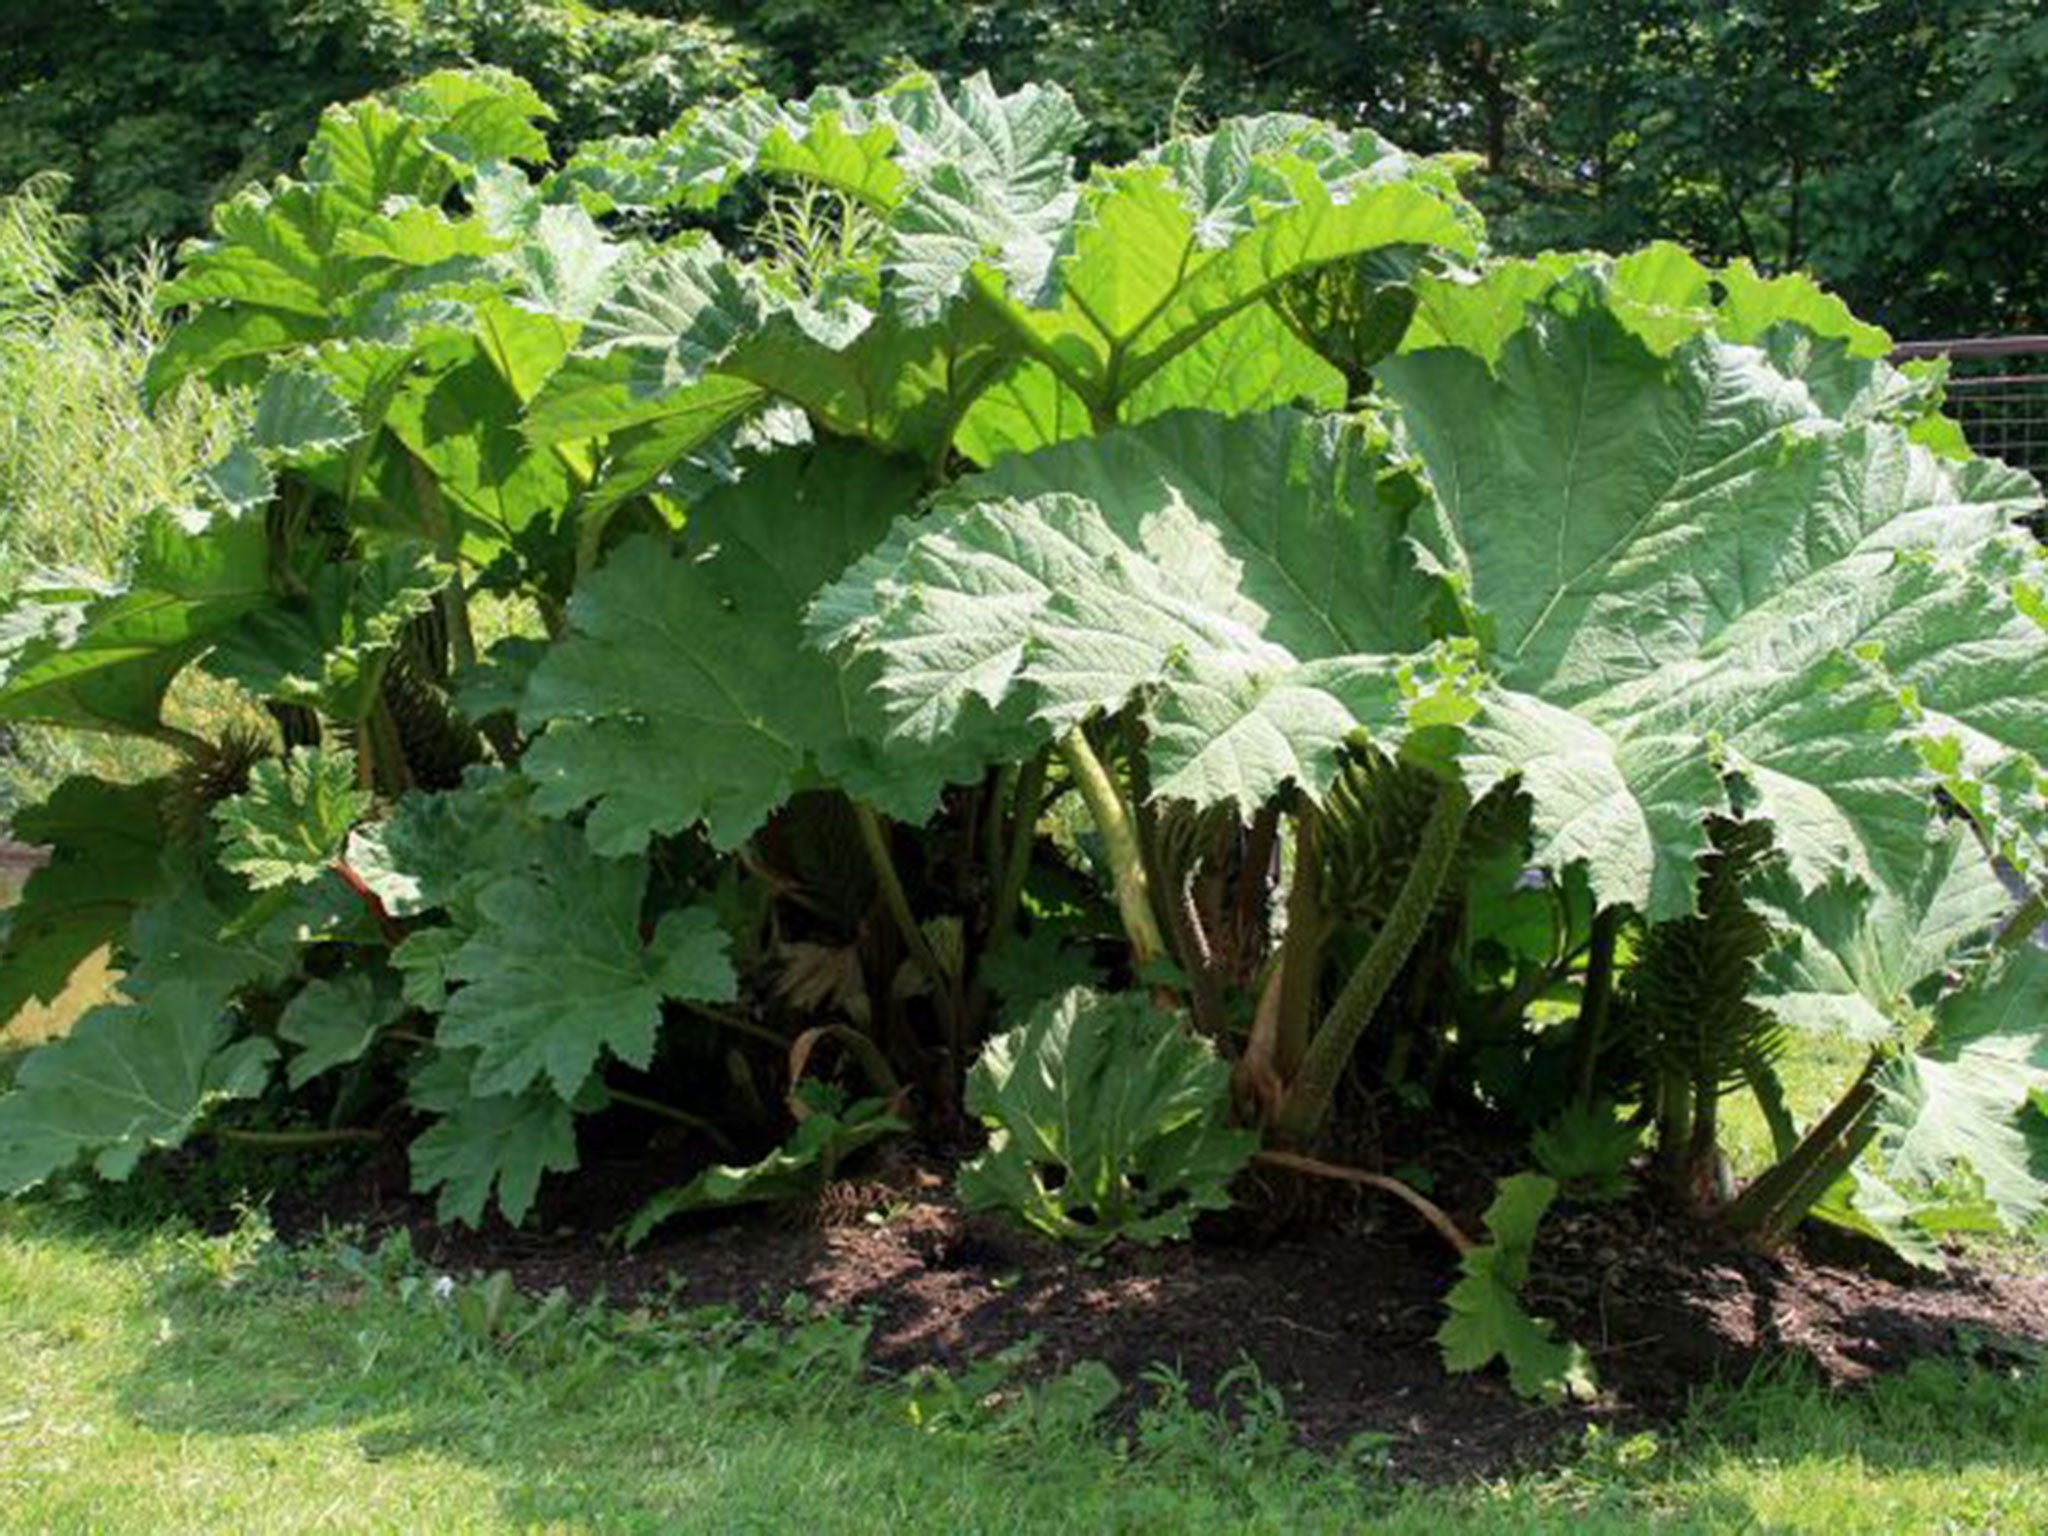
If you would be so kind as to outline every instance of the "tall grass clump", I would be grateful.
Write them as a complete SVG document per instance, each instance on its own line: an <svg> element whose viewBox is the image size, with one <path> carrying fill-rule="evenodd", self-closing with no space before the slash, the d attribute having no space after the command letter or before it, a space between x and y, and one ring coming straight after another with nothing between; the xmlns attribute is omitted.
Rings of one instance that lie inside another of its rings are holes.
<svg viewBox="0 0 2048 1536"><path fill-rule="evenodd" d="M178 391L152 411L144 404L140 380L165 327L154 304L167 262L154 248L120 265L82 273L76 256L82 221L62 211L67 179L47 172L0 199L0 600L10 596L39 570L57 568L109 579L118 573L131 526L147 509L174 500L195 469L224 452L239 412L233 399L197 389ZM0 822L60 772L111 768L112 743L59 743L39 730L0 734Z"/></svg>
<svg viewBox="0 0 2048 1536"><path fill-rule="evenodd" d="M42 566L83 568L105 576L117 568L132 519L151 506L173 499L193 469L224 449L236 412L216 394L182 390L151 413L142 402L140 378L163 329L153 303L166 263L154 248L123 264L80 275L72 258L80 221L60 209L67 182L56 173L34 177L0 203L0 515L0 591L12 591L27 573Z"/></svg>

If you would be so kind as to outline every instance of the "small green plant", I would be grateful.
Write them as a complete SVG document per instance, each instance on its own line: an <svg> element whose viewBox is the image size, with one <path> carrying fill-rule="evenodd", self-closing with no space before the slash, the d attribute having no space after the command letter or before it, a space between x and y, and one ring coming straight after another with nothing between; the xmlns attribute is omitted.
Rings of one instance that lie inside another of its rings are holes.
<svg viewBox="0 0 2048 1536"><path fill-rule="evenodd" d="M1123 1394L1123 1387L1115 1373L1099 1361L1083 1360L1057 1376L1035 1381L1021 1375L1038 1355L1038 1340L1030 1337L992 1354L978 1357L957 1371L931 1366L912 1372L903 1382L905 1414L911 1424L924 1433L971 1441L1019 1441L1038 1448L1077 1443L1090 1434Z"/></svg>
<svg viewBox="0 0 2048 1536"><path fill-rule="evenodd" d="M1461 1260L1462 1275L1445 1300L1450 1315L1437 1334L1447 1366L1454 1371L1477 1370L1498 1359L1506 1364L1514 1390L1527 1397L1589 1397L1595 1388L1591 1364L1579 1345L1556 1339L1551 1324L1526 1312L1523 1301L1538 1226L1557 1194L1557 1182L1540 1174L1519 1174L1501 1181L1484 1218L1492 1242L1468 1248Z"/></svg>
<svg viewBox="0 0 2048 1536"><path fill-rule="evenodd" d="M1549 1124L1538 1129L1531 1139L1531 1152L1542 1171L1556 1181L1565 1194L1581 1200L1605 1201L1623 1198L1631 1188L1630 1168L1642 1145L1645 1129L1620 1115L1611 1102L1602 1101L1572 1105Z"/></svg>
<svg viewBox="0 0 2048 1536"><path fill-rule="evenodd" d="M471 1282L443 1288L451 1328L467 1353L512 1352L562 1326L573 1310L567 1291L558 1288L539 1299L522 1292L508 1271L498 1270Z"/></svg>
<svg viewBox="0 0 2048 1536"><path fill-rule="evenodd" d="M848 1103L842 1090L808 1081L793 1096L802 1113L792 1137L760 1160L744 1166L716 1165L705 1168L684 1185L657 1194L636 1213L623 1232L626 1247L639 1247L656 1228L674 1217L693 1210L784 1201L815 1193L836 1176L844 1160L877 1142L910 1129L891 1100L873 1096Z"/></svg>
<svg viewBox="0 0 2048 1536"><path fill-rule="evenodd" d="M959 1173L960 1194L970 1208L1002 1208L1052 1236L1093 1247L1123 1239L1146 1244L1188 1236L1197 1213L1228 1204L1227 1185L1257 1149L1257 1134L1227 1127L1228 1070L1206 1043L1188 1034L1184 1020L1140 994L1103 995L1080 987L1038 1006L1023 1024L991 1041L969 1078L967 1106L990 1130L990 1146Z"/></svg>

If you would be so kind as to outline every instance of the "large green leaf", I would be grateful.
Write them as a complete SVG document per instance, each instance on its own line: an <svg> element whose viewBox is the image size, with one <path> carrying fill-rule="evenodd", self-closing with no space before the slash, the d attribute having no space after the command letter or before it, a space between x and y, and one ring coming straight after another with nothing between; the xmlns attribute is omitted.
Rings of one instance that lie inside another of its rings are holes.
<svg viewBox="0 0 2048 1536"><path fill-rule="evenodd" d="M1418 310L1400 348L1408 352L1447 346L1471 351L1494 363L1508 340L1523 327L1527 306L1547 301L1559 287L1590 273L1598 276L1617 321L1654 352L1665 356L1683 341L1709 330L1732 342L1764 346L1791 330L1840 346L1839 355L1870 363L1891 351L1891 340L1882 329L1856 319L1843 302L1803 274L1763 278L1746 259L1718 269L1706 265L1677 245L1659 242L1615 259L1588 253L1553 252L1498 260L1477 271L1419 274L1413 279Z"/></svg>
<svg viewBox="0 0 2048 1536"><path fill-rule="evenodd" d="M339 721L358 722L369 716L406 623L429 611L452 572L422 544L405 541L360 561L329 561L314 572L302 593L247 615L226 632L204 662L207 672L238 684L259 698L308 705Z"/></svg>
<svg viewBox="0 0 2048 1536"><path fill-rule="evenodd" d="M683 551L646 538L626 544L580 589L571 607L573 635L544 659L528 684L521 718L538 736L522 762L543 809L559 814L593 803L588 831L594 847L609 853L637 851L653 837L702 822L720 847L742 842L797 788L812 781L835 783L906 820L924 820L946 782L973 776L979 765L957 754L888 751L866 672L842 667L802 647L801 614L818 588L869 550L916 495L917 469L855 448L827 447L809 453L785 452L751 464L737 483L703 500L691 520Z"/></svg>
<svg viewBox="0 0 2048 1536"><path fill-rule="evenodd" d="M450 997L436 1035L443 1047L475 1050L472 1090L479 1095L519 1094L543 1076L562 1100L574 1100L606 1054L643 1069L652 1059L664 998L726 1001L737 987L724 936L708 908L673 910L644 938L641 915L647 876L645 861L600 859L573 827L557 824L546 828L546 843L532 869L487 884L475 897L477 926L447 963L448 978L463 983Z"/></svg>
<svg viewBox="0 0 2048 1536"><path fill-rule="evenodd" d="M501 174L484 177L475 195L485 224L506 243L492 266L510 275L520 314L530 320L547 319L559 325L583 323L612 294L621 275L644 258L642 246L614 241L583 209L549 201L521 175ZM538 378L509 368L506 375L529 397ZM545 334L540 326L527 325L529 336L536 339Z"/></svg>
<svg viewBox="0 0 2048 1536"><path fill-rule="evenodd" d="M573 1108L549 1090L539 1087L519 1094L479 1095L472 1086L477 1065L471 1052L436 1052L413 1077L409 1097L414 1106L440 1117L411 1144L412 1187L419 1192L438 1191L437 1218L478 1227L494 1194L505 1219L517 1224L529 1213L543 1176L550 1171L572 1171L578 1164Z"/></svg>
<svg viewBox="0 0 2048 1536"><path fill-rule="evenodd" d="M812 294L794 295L786 277L725 262L706 241L663 255L597 311L576 355L536 402L530 429L546 440L613 432L695 404L713 374L750 381L886 448L936 458L957 431L980 460L1061 440L1086 424L1137 420L1185 405L1238 410L1341 396L1342 380L1270 314L1264 299L1289 278L1374 251L1472 250L1477 222L1457 196L1449 162L1411 160L1371 133L1341 133L1299 117L1233 120L1212 135L1174 140L1141 164L1097 175L1077 192L1069 154L1081 126L1063 93L1032 88L1001 97L979 78L948 95L920 77L867 102L832 93L784 108L756 100L700 110L659 143L611 146L567 173L637 206L710 205L749 169L829 187L864 205L880 222Z"/></svg>
<svg viewBox="0 0 2048 1536"><path fill-rule="evenodd" d="M578 551L584 568L596 564L611 517L620 505L654 487L674 464L700 449L760 405L766 396L762 386L731 371L716 371L758 330L772 302L757 280L730 261L708 237L696 237L622 270L593 304L576 350L528 396L522 431L531 442L566 454L574 445L600 443L579 512Z"/></svg>
<svg viewBox="0 0 2048 1536"><path fill-rule="evenodd" d="M1668 355L1681 343L1707 332L1763 350L1778 373L1805 386L1815 407L1839 422L1885 421L1907 428L1915 440L1954 460L1972 457L1956 423L1941 415L1943 364L1890 364L1891 339L1879 328L1857 319L1840 299L1803 274L1763 277L1746 259L1713 269L1673 244L1658 243L1620 257L1558 252L1494 261L1478 271L1418 272L1409 279L1417 310L1400 344L1405 352L1452 345L1496 362L1504 345L1524 325L1528 305L1550 302L1558 290L1593 277L1603 288L1616 321L1658 355Z"/></svg>
<svg viewBox="0 0 2048 1536"><path fill-rule="evenodd" d="M1457 196L1447 164L1412 160L1369 132L1344 133L1299 117L1271 116L1228 121L1211 135L1171 141L1145 163L1095 176L1084 192L1070 227L1042 259L1002 223L956 218L935 258L923 254L932 237L921 231L900 238L924 259L896 273L906 303L926 305L962 282L951 271L970 272L974 293L1016 327L1029 350L1077 391L1097 415L1107 416L1181 354L1297 274L1392 246L1472 251L1477 223ZM900 229L917 203L914 197L896 221Z"/></svg>
<svg viewBox="0 0 2048 1536"><path fill-rule="evenodd" d="M379 893L395 916L411 916L430 909L442 909L465 933L477 924L476 899L485 884L534 869L547 856L546 822L530 808L530 785L523 777L498 767L469 768L460 787L439 793L414 792L401 798L390 820L378 828L376 868Z"/></svg>
<svg viewBox="0 0 2048 1536"><path fill-rule="evenodd" d="M2031 945L2002 959L1989 973L1941 1001L1931 1032L1916 1052L1895 1059L1880 1075L1879 1147L1889 1177L1925 1187L1946 1182L1960 1169L1971 1173L2009 1231L2021 1232L2048 1210L2048 1123L2041 1107L2048 1102L2048 954Z"/></svg>
<svg viewBox="0 0 2048 1536"><path fill-rule="evenodd" d="M1118 417L1129 425L1175 410L1193 407L1225 415L1247 415L1293 404L1335 409L1345 403L1345 378L1296 337L1267 304L1250 307L1213 328L1154 373L1124 401ZM1091 433L1093 426L1087 402L1046 364L1031 359L1012 369L997 383L979 393L960 424L956 445L983 466L1009 454L1027 452Z"/></svg>
<svg viewBox="0 0 2048 1536"><path fill-rule="evenodd" d="M0 721L23 721L147 735L160 732L162 701L174 677L237 622L273 602L268 543L262 520L217 517L209 522L160 511L142 521L130 574L122 586L109 589L84 584L26 589L0 620Z"/></svg>
<svg viewBox="0 0 2048 1536"><path fill-rule="evenodd" d="M1839 878L1808 894L1768 873L1753 885L1752 897L1784 932L1783 941L1765 958L1753 1001L1793 1027L1873 1044L1909 1040L1928 998L1924 994L1996 928L2012 901L1977 837L1965 825L1951 824L1932 832L1918 868L1896 888L1868 889Z"/></svg>
<svg viewBox="0 0 2048 1536"><path fill-rule="evenodd" d="M304 174L310 183L332 189L362 212L373 213L397 199L428 205L437 203L454 187L456 176L450 161L426 144L422 124L383 99L368 98L329 107L323 114L304 158Z"/></svg>
<svg viewBox="0 0 2048 1536"><path fill-rule="evenodd" d="M951 314L930 324L914 325L888 313L862 318L843 335L820 329L815 312L787 309L775 315L726 365L728 371L809 412L826 430L866 439L885 450L934 459L943 453L961 419L983 390L1014 361L1004 328L983 310Z"/></svg>
<svg viewBox="0 0 2048 1536"><path fill-rule="evenodd" d="M540 124L556 116L552 109L530 83L503 69L439 69L392 91L389 97L421 130L425 143L434 151L467 170L506 161L541 163L548 158L548 141Z"/></svg>
<svg viewBox="0 0 2048 1536"><path fill-rule="evenodd" d="M223 383L253 382L272 358L299 353L311 345L347 334L360 310L388 292L409 270L377 253L355 254L345 237L363 216L362 206L336 189L288 182L271 189L252 188L217 206L212 216L213 238L188 250L178 276L158 293L161 305L190 307L190 317L175 329L151 359L146 382L153 398L161 398L190 377Z"/></svg>
<svg viewBox="0 0 2048 1536"><path fill-rule="evenodd" d="M157 896L164 887L164 799L169 785L161 779L128 786L84 777L65 779L44 802L24 809L14 820L14 836L50 850L49 862L29 877L14 908L7 912L4 943L0 943L0 1029L31 1001L52 1002L87 956L123 938L137 909Z"/></svg>
<svg viewBox="0 0 2048 1536"><path fill-rule="evenodd" d="M640 264L594 309L582 331L577 352L539 391L529 410L525 429L536 442L554 443L604 435L687 411L688 393L758 327L771 301L752 274L729 260L710 236L695 236Z"/></svg>
<svg viewBox="0 0 2048 1536"><path fill-rule="evenodd" d="M989 1041L968 1079L967 1106L991 1131L988 1149L960 1170L959 1191L969 1208L1001 1208L1061 1239L1093 1245L1124 1239L1145 1243L1187 1237L1198 1213L1228 1205L1227 1185L1257 1148L1257 1133L1227 1127L1228 1069L1180 1020L1138 993L1103 995L1080 987L1036 1007L1022 1025Z"/></svg>
<svg viewBox="0 0 2048 1536"><path fill-rule="evenodd" d="M288 1064L287 1079L295 1090L323 1073L359 1060L381 1032L403 1014L398 978L388 970L350 971L337 978L323 978L309 983L287 1006L278 1019L278 1037L300 1048Z"/></svg>
<svg viewBox="0 0 2048 1536"><path fill-rule="evenodd" d="M1057 88L1034 87L1000 97L982 75L964 83L951 102L935 92L926 98L933 115L919 127L899 165L911 168L911 180L900 205L892 211L888 261L896 300L912 324L932 324L964 292L976 268L1001 272L1003 281L1026 292L1040 288L1072 221L1076 203L1070 152L1084 125L1068 96Z"/></svg>
<svg viewBox="0 0 2048 1536"><path fill-rule="evenodd" d="M2040 604L2038 575L2009 585L1994 568L1983 580L1948 580L1922 604L1923 622L1894 624L1883 638L1885 667L1911 705L1916 746L1949 795L1978 821L2002 852L2037 870L2043 858L2040 742L2048 735L2048 658L2041 644L2048 613ZM1984 470L1987 486L2004 486L2008 471L1980 462L1959 467L1958 474Z"/></svg>
<svg viewBox="0 0 2048 1536"><path fill-rule="evenodd" d="M571 1100L594 1082L593 1072L607 1052L640 1066L651 1056L664 998L712 1001L731 997L735 983L725 938L703 908L668 912L649 935L641 916L649 869L645 859L600 859L576 828L538 816L525 778L497 769L472 769L460 790L407 796L376 839L369 878L391 912L412 917L441 913L445 925L417 927L393 955L407 1003L443 1015L437 1037L472 1064L476 1093L494 1098L536 1092Z"/></svg>
<svg viewBox="0 0 2048 1536"><path fill-rule="evenodd" d="M2048 1206L2048 1127L2028 1101L2048 1084L2048 977L2038 949L1986 958L2013 901L1975 832L1962 823L1933 831L1910 878L1876 889L1837 879L1810 893L1768 874L1751 891L1782 936L1763 964L1752 1001L1794 1027L1849 1037L1873 1046L1878 1095L1875 1152L1817 1206L1816 1213L1890 1243L1914 1263L1940 1268L1939 1234L1962 1227L2022 1227Z"/></svg>
<svg viewBox="0 0 2048 1536"><path fill-rule="evenodd" d="M1584 279L1559 287L1502 346L1495 365L1466 350L1434 349L1383 363L1380 373L1430 477L1444 521L1426 540L1469 604L1495 681L1469 734L1464 765L1475 792L1516 776L1534 799L1539 862L1555 867L1584 859L1603 903L1629 902L1656 919L1688 911L1706 816L1729 809L1728 775L1738 776L1802 886L1840 874L1878 883L1916 866L1929 808L1913 710L1983 725L2031 756L2048 748L2048 712L2015 701L1977 677L1976 647L2003 635L2038 660L2043 641L2016 631L2017 610L1999 570L2017 570L2022 546L2012 527L2036 499L2016 481L1937 459L1889 424L1836 422L1760 351L1699 333L1660 357L1623 326L1601 284Z"/></svg>
<svg viewBox="0 0 2048 1536"><path fill-rule="evenodd" d="M300 747L286 759L261 761L251 770L249 788L217 805L213 814L222 831L221 864L259 890L309 883L321 877L344 853L351 830L368 814L372 796L357 786L357 759L351 751Z"/></svg>
<svg viewBox="0 0 2048 1536"><path fill-rule="evenodd" d="M546 142L532 122L548 111L528 85L500 71L441 72L391 94L328 109L308 149L300 178L246 191L214 209L211 238L187 248L179 273L157 296L162 305L191 311L152 360L147 385L159 397L192 375L228 382L251 382L270 359L300 353L315 343L391 328L410 291L457 273L499 243L481 223L455 224L440 211L445 199L487 162L542 157Z"/></svg>
<svg viewBox="0 0 2048 1536"><path fill-rule="evenodd" d="M370 264L346 257L336 249L345 229L362 211L360 205L339 192L287 181L273 190L251 189L220 205L213 215L213 239L188 248L180 274L158 294L163 306L234 305L291 315L321 324L350 295L350 285L371 270Z"/></svg>
<svg viewBox="0 0 2048 1536"><path fill-rule="evenodd" d="M1402 670L1432 642L1426 619L1435 585L1417 569L1407 543L1415 495L1358 423L1282 411L1239 420L1186 411L1100 437L1008 459L950 495L935 518L909 525L820 597L811 622L820 641L877 662L892 735L906 752L955 741L989 707L1049 740L1088 715L1142 699L1151 731L1154 788L1162 796L1254 807L1290 781L1317 795L1327 786L1346 740L1359 729L1396 734L1403 723Z"/></svg>
<svg viewBox="0 0 2048 1536"><path fill-rule="evenodd" d="M796 179L832 190L879 213L896 210L927 180L948 169L976 195L1028 226L1031 211L1069 189L1072 148L1085 128L1069 97L1059 88L1030 84L1007 96L998 93L984 74L969 78L950 94L931 76L919 73L865 99L831 86L802 101L779 103L758 95L698 106L658 139L619 139L584 147L557 180L601 209L711 208L751 173Z"/></svg>
<svg viewBox="0 0 2048 1536"><path fill-rule="evenodd" d="M263 1039L234 1040L232 1022L213 998L187 986L164 989L150 1006L102 1006L85 1015L65 1038L35 1050L21 1067L13 1092L0 1100L0 1193L18 1193L88 1156L95 1172L109 1179L124 1179L148 1149L180 1145L217 1100L255 1096L267 1083L276 1048Z"/></svg>
<svg viewBox="0 0 2048 1536"><path fill-rule="evenodd" d="M66 1035L34 1050L23 1064L11 1092L0 1098L0 1193L16 1193L85 1158L105 1178L126 1178L146 1150L181 1144L218 1100L257 1095L267 1083L276 1046L261 1037L238 1039L231 999L244 988L275 984L290 972L296 946L275 930L227 938L228 916L194 885L179 889L137 913L122 991L131 1001L94 1008Z"/></svg>
<svg viewBox="0 0 2048 1536"><path fill-rule="evenodd" d="M525 402L502 369L523 366L517 357L493 357L479 346L456 364L412 380L391 398L384 421L407 454L427 471L449 528L442 541L459 537L464 557L483 565L520 543L532 527L548 528L563 518L579 486L576 474L562 454L534 446L520 430L520 413ZM413 501L419 498L418 478L409 473ZM502 330L493 333L502 342L508 339Z"/></svg>
<svg viewBox="0 0 2048 1536"><path fill-rule="evenodd" d="M994 315L967 310L917 324L873 309L871 292L797 296L780 291L770 277L726 259L708 239L665 252L630 275L591 317L575 353L534 399L525 429L538 442L559 442L657 429L672 459L694 448L739 412L771 395L803 407L832 431L862 437L887 450L933 457L941 451L977 394L1015 361L1014 339ZM643 473L627 485L635 492L651 478Z"/></svg>
<svg viewBox="0 0 2048 1536"><path fill-rule="evenodd" d="M276 493L276 468L304 465L341 452L364 437L364 427L344 390L326 373L302 362L273 367L257 392L254 409L243 435L223 459L201 473L201 481L226 510L240 517L261 506Z"/></svg>

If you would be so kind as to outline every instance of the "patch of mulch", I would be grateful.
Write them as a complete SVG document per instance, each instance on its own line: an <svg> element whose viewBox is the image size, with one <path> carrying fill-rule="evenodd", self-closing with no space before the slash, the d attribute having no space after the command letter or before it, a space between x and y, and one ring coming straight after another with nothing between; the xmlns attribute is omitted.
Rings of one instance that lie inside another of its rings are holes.
<svg viewBox="0 0 2048 1536"><path fill-rule="evenodd" d="M452 1272L507 1270L524 1289L775 1311L794 1292L833 1312L871 1314L873 1359L883 1369L954 1368L1026 1339L1038 1341L1032 1371L1052 1375L1084 1360L1102 1361L1129 1382L1154 1363L1174 1365L1201 1395L1246 1359L1283 1390L1292 1420L1311 1443L1336 1445L1360 1434L1386 1435L1395 1472L1431 1482L1505 1473L1577 1439L1589 1422L1631 1427L1671 1418L1701 1383L1740 1378L1767 1357L1801 1356L1826 1379L1844 1384L1970 1346L1974 1335L2048 1343L2048 1276L1959 1261L1944 1278L1860 1266L1807 1249L1764 1257L1645 1201L1556 1211L1546 1222L1533 1269L1529 1302L1591 1352L1603 1389L1596 1403L1545 1408L1516 1399L1497 1372L1448 1376L1433 1341L1455 1265L1447 1249L1399 1209L1363 1201L1294 1225L1234 1218L1190 1246L1116 1252L1093 1264L994 1217L959 1210L944 1169L904 1161L879 1184L839 1187L807 1213L759 1212L681 1222L632 1255L602 1241L635 1199L625 1168L571 1181L534 1231L446 1229L407 1195L398 1168L355 1188L350 1217L376 1229L406 1226L427 1263ZM332 1190L299 1218L279 1212L280 1229L338 1216Z"/></svg>

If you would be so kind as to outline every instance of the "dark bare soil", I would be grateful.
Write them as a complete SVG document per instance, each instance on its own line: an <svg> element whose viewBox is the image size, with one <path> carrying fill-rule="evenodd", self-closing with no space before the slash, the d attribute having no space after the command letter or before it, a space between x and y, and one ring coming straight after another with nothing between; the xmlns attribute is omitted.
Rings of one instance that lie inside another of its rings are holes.
<svg viewBox="0 0 2048 1536"><path fill-rule="evenodd" d="M632 1302L659 1299L775 1310L794 1292L833 1312L871 1314L873 1359L884 1370L956 1366L1027 1339L1038 1342L1033 1369L1052 1374L1084 1360L1102 1361L1128 1382L1157 1362L1176 1366L1201 1393L1246 1359L1284 1391L1291 1417L1310 1441L1336 1445L1361 1432L1388 1436L1395 1471L1430 1481L1501 1473L1574 1441L1588 1422L1638 1426L1672 1418L1701 1383L1740 1378L1764 1359L1794 1355L1837 1384L1999 1339L2048 1344L2048 1276L1990 1262L1955 1262L1946 1278L1867 1266L1867 1256L1798 1250L1768 1257L1735 1248L1706 1228L1643 1203L1557 1210L1547 1221L1533 1271L1530 1303L1591 1351L1603 1391L1594 1404L1547 1408L1517 1400L1497 1373L1449 1377L1432 1340L1454 1269L1450 1252L1407 1213L1382 1201L1320 1207L1315 1222L1229 1222L1191 1246L1116 1252L1093 1265L1000 1220L959 1210L943 1170L904 1161L870 1182L838 1185L806 1212L753 1212L678 1224L630 1256L604 1240L641 1194L624 1170L595 1169L564 1185L533 1231L445 1229L403 1191L402 1167L374 1171L300 1215L278 1211L285 1232L345 1217L379 1230L407 1226L426 1261L451 1272L506 1270L525 1288ZM1477 1205L1457 1212L1475 1230Z"/></svg>

